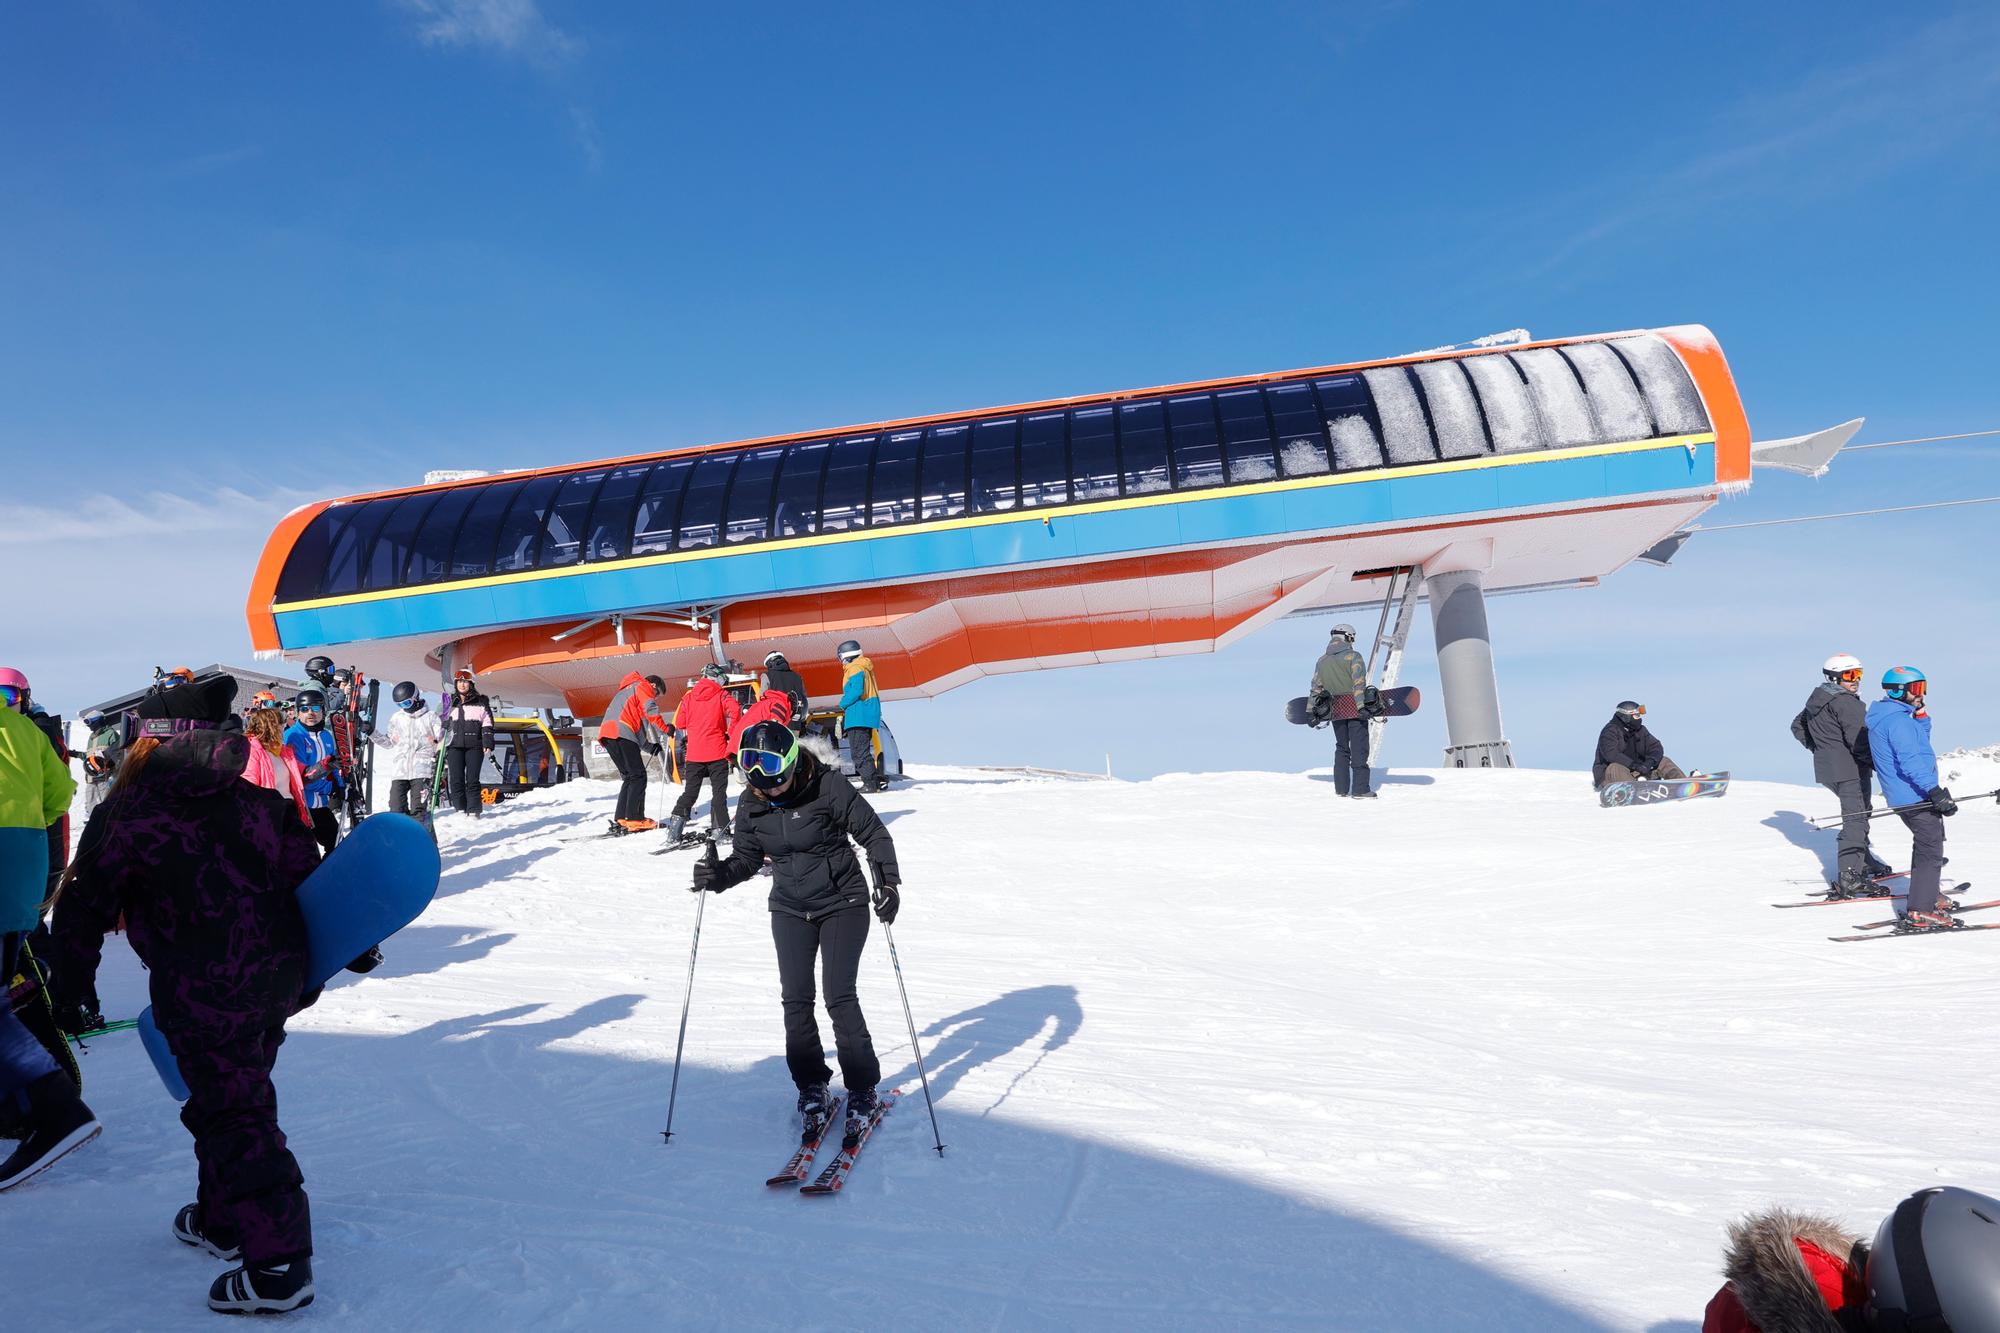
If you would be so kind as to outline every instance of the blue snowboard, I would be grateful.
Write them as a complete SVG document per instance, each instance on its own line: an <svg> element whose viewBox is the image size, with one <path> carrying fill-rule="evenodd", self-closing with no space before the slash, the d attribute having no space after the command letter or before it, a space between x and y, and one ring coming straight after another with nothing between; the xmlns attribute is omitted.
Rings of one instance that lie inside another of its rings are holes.
<svg viewBox="0 0 2000 1333"><path fill-rule="evenodd" d="M297 890L296 894L304 919L307 937L306 990L321 988L350 962L416 919L431 902L440 881L441 863L438 847L421 824L407 816L384 812L362 820ZM144 1045L170 1095L185 1102L190 1094L149 1006L139 1015L138 1028Z"/></svg>

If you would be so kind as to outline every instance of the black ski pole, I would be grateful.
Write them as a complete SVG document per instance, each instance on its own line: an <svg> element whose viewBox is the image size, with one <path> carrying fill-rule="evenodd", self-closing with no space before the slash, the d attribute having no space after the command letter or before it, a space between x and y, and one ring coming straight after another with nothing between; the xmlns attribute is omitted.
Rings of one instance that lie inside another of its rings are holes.
<svg viewBox="0 0 2000 1333"><path fill-rule="evenodd" d="M663 1132L663 1142L671 1143L673 1119L677 1097L678 1078L681 1066L702 921L708 893L704 891L698 895L697 917L693 933L687 982L677 1042L666 1127ZM704 858L712 862L716 860L716 844L711 836Z"/></svg>
<svg viewBox="0 0 2000 1333"><path fill-rule="evenodd" d="M1911 804L1866 811L1862 818L1869 819L1930 809L1932 804L1926 799ZM2000 797L2000 788L1996 790L1953 799L1956 804L1962 805L1968 802ZM1844 821L1845 816L1821 816L1809 821L1822 828L1830 828Z"/></svg>
<svg viewBox="0 0 2000 1333"><path fill-rule="evenodd" d="M924 1062L907 995L907 991L894 940L892 927L885 921L883 927L899 989L928 1110L933 1129L935 1151L941 1156L945 1150L938 1127Z"/></svg>

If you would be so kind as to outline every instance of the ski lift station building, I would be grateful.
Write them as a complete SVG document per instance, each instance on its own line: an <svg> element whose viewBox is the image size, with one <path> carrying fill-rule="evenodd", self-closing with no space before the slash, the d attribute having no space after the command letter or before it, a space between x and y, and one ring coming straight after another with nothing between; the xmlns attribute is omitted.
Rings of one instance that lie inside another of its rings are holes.
<svg viewBox="0 0 2000 1333"><path fill-rule="evenodd" d="M684 681L710 660L755 663L782 649L818 701L839 694L837 643L858 638L872 658L886 698L935 695L989 674L1215 650L1285 615L1428 599L1436 632L1452 764L1507 766L1484 604L1489 592L1587 584L1621 569L1750 479L1753 444L1724 354L1704 327L1685 326L1463 350L1044 401L504 473L310 503L286 516L267 541L246 607L255 648L288 658L328 652L394 680L469 667L506 698L596 716L628 670Z"/></svg>

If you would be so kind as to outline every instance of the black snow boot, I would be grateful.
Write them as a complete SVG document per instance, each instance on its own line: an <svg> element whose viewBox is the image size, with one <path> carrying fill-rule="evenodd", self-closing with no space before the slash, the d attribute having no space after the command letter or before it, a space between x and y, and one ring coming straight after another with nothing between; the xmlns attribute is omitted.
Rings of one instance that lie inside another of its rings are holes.
<svg viewBox="0 0 2000 1333"><path fill-rule="evenodd" d="M0 1192L24 1182L99 1134L102 1127L77 1094L76 1087L65 1072L59 1070L40 1077L26 1089L28 1134L0 1167Z"/></svg>
<svg viewBox="0 0 2000 1333"><path fill-rule="evenodd" d="M178 1211L173 1224L173 1235L187 1245L205 1250L217 1259L234 1260L240 1257L240 1244L224 1233L204 1231L199 1220L199 1205L190 1203Z"/></svg>
<svg viewBox="0 0 2000 1333"><path fill-rule="evenodd" d="M1894 867L1871 852L1865 853L1865 870L1868 877L1880 877L1890 875Z"/></svg>
<svg viewBox="0 0 2000 1333"><path fill-rule="evenodd" d="M264 1265L246 1264L223 1274L214 1281L209 1290L208 1302L211 1309L223 1313L248 1314L282 1313L308 1306L314 1298L311 1261L308 1257L280 1264Z"/></svg>

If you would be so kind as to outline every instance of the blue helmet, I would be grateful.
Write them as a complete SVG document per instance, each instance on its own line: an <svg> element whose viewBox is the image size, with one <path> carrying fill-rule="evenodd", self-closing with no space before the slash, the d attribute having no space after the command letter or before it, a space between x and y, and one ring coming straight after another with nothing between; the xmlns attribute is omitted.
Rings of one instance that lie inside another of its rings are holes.
<svg viewBox="0 0 2000 1333"><path fill-rule="evenodd" d="M1887 697L1895 700L1904 701L1923 697L1926 692L1926 678L1922 670L1909 666L1897 666L1885 671L1881 683Z"/></svg>

